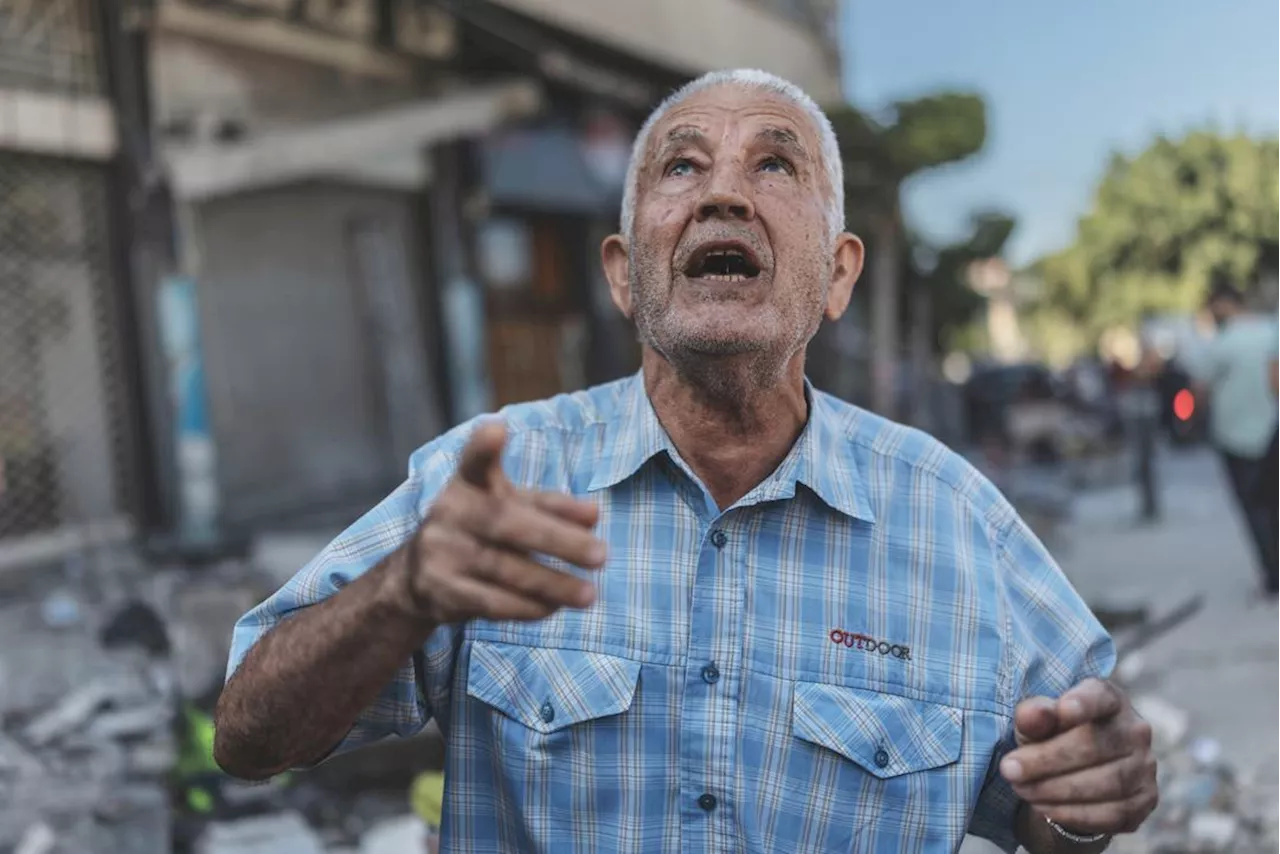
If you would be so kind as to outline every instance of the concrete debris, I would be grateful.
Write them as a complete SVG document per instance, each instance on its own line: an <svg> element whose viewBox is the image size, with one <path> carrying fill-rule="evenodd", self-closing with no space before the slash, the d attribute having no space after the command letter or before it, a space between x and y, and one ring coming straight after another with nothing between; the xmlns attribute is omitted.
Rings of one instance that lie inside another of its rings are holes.
<svg viewBox="0 0 1280 854"><path fill-rule="evenodd" d="M108 703L121 704L142 693L139 678L100 678L67 696L53 708L30 723L24 733L26 740L37 747L43 747L87 723L96 712Z"/></svg>
<svg viewBox="0 0 1280 854"><path fill-rule="evenodd" d="M1136 834L1117 837L1111 850L1120 854L1261 854L1277 850L1277 800L1274 788L1268 793L1264 787L1244 784L1235 770L1224 761L1220 745L1209 739L1199 738L1191 741L1184 749L1172 751L1161 757L1159 770L1161 799L1155 813Z"/></svg>
<svg viewBox="0 0 1280 854"><path fill-rule="evenodd" d="M1158 755L1177 747L1187 735L1191 723L1187 713L1158 696L1149 694L1132 697L1132 704L1137 713L1151 725L1153 730L1153 748Z"/></svg>
<svg viewBox="0 0 1280 854"><path fill-rule="evenodd" d="M1146 670L1146 657L1140 652L1135 652L1118 660L1113 673L1113 679L1123 685L1130 685L1138 681Z"/></svg>
<svg viewBox="0 0 1280 854"><path fill-rule="evenodd" d="M359 850L361 854L401 854L405 852L425 852L427 848L428 833L425 825L417 816L409 815L395 819L379 822L362 836Z"/></svg>
<svg viewBox="0 0 1280 854"><path fill-rule="evenodd" d="M102 585L75 578L51 592L37 573L19 595L12 590L0 604L0 849L35 854L153 854L173 850L175 821L170 778L181 757L175 717L182 707L177 659L171 642L173 610L153 596L156 578L163 577L174 587L235 587L234 578L209 579L183 571L155 572L136 556L119 558L121 582L108 597ZM193 619L184 636L191 647L204 642L215 649L208 657L224 657L232 620L225 606L215 619ZM253 597L244 583L239 586L241 600ZM68 602L77 605L76 619L69 619ZM195 600L187 610L200 608Z"/></svg>
<svg viewBox="0 0 1280 854"><path fill-rule="evenodd" d="M14 854L52 854L57 843L57 836L51 827L43 822L37 822L26 830L15 849Z"/></svg>
<svg viewBox="0 0 1280 854"><path fill-rule="evenodd" d="M1221 812L1205 811L1194 814L1188 823L1188 841L1194 849L1204 851L1226 851L1234 840L1239 830L1239 820L1233 815Z"/></svg>
<svg viewBox="0 0 1280 854"><path fill-rule="evenodd" d="M148 740L132 745L128 751L128 774L137 777L162 777L177 765L179 749L174 737L154 737Z"/></svg>
<svg viewBox="0 0 1280 854"><path fill-rule="evenodd" d="M118 739L143 736L162 730L172 720L172 709L164 703L150 703L150 704L98 715L88 726L88 735L93 739Z"/></svg>
<svg viewBox="0 0 1280 854"><path fill-rule="evenodd" d="M196 854L325 854L324 847L318 835L309 826L300 814L292 811L244 819L232 822L212 822L196 846Z"/></svg>
<svg viewBox="0 0 1280 854"><path fill-rule="evenodd" d="M8 775L19 776L37 774L43 771L43 765L35 755L13 739L0 732L0 776Z"/></svg>

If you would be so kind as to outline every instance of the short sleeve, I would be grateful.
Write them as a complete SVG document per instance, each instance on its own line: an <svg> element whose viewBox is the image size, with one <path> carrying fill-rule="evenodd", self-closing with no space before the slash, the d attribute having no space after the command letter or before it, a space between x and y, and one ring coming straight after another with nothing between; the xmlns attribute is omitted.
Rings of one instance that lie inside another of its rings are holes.
<svg viewBox="0 0 1280 854"><path fill-rule="evenodd" d="M1221 371L1222 354L1222 333L1220 333L1212 339L1189 348L1180 356L1180 362L1193 380L1198 383L1212 386Z"/></svg>
<svg viewBox="0 0 1280 854"><path fill-rule="evenodd" d="M1039 540L1020 519L1016 518L997 549L998 583L1006 615L1005 658L1008 702L1012 705L1034 696L1058 697L1086 678L1109 678L1116 661L1113 641ZM1019 799L998 771L999 761L1016 746L1011 719L993 759L970 826L970 833L988 839L1009 853L1016 850L1015 825Z"/></svg>
<svg viewBox="0 0 1280 854"><path fill-rule="evenodd" d="M456 456L435 448L434 442L413 455L407 480L328 545L278 591L241 618L235 626L227 670L228 680L243 661L250 649L269 631L286 619L329 598L400 546L417 528L430 505L456 469ZM393 735L408 736L418 733L433 716L433 710L446 709L458 638L452 627L442 627L433 634L421 654L408 661L359 718L334 753L340 752Z"/></svg>

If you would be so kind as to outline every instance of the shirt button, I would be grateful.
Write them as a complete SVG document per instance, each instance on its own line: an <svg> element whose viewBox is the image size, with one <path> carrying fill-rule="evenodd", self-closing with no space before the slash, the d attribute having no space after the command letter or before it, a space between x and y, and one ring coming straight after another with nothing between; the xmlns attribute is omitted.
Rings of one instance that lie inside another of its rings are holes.
<svg viewBox="0 0 1280 854"><path fill-rule="evenodd" d="M721 530L715 530L711 536L711 543L718 549L724 548L728 541L728 536Z"/></svg>
<svg viewBox="0 0 1280 854"><path fill-rule="evenodd" d="M720 673L714 663L705 665L701 672L703 680L709 684L715 684L720 677Z"/></svg>
<svg viewBox="0 0 1280 854"><path fill-rule="evenodd" d="M879 748L874 755L874 761L877 767L884 768L890 763L890 757L888 753L884 748Z"/></svg>
<svg viewBox="0 0 1280 854"><path fill-rule="evenodd" d="M709 793L703 793L698 799L697 803L703 810L709 812L714 810L717 805L717 800L715 796Z"/></svg>
<svg viewBox="0 0 1280 854"><path fill-rule="evenodd" d="M543 721L549 723L553 721L555 716L555 712L554 708L549 701L541 705L540 714Z"/></svg>

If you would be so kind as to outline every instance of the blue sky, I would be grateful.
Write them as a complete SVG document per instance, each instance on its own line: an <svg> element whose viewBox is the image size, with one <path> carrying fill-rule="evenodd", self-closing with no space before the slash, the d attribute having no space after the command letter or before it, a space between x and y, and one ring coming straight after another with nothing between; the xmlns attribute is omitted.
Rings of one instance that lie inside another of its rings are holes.
<svg viewBox="0 0 1280 854"><path fill-rule="evenodd" d="M983 93L988 105L988 139L985 151L972 161L915 178L905 192L909 221L930 237L945 239L961 235L970 212L991 207L1011 211L1020 221L1009 252L1019 264L1071 242L1077 217L1084 213L1111 150L1139 151L1158 131L1173 135L1192 127L1213 124L1223 130L1275 135L1280 124L1277 35L1280 21L1277 0L1022 0L844 0L843 31L846 91L858 106L871 108L939 89L963 89Z"/></svg>

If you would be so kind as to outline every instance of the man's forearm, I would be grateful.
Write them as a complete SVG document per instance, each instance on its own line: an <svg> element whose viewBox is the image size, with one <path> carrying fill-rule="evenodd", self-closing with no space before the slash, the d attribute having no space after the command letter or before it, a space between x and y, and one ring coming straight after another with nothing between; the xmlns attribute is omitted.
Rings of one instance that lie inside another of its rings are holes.
<svg viewBox="0 0 1280 854"><path fill-rule="evenodd" d="M247 779L264 779L288 769L321 760L343 739L359 716L435 627L413 619L397 601L404 557L402 549L328 599L285 620L254 645L224 689L215 712L214 758L228 774Z"/></svg>
<svg viewBox="0 0 1280 854"><path fill-rule="evenodd" d="M1112 838L1107 837L1095 843L1082 844L1073 842L1060 835L1046 822L1044 818L1026 803L1022 803L1018 809L1016 834L1019 844L1031 854L1098 854L1107 848Z"/></svg>

